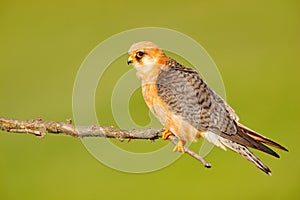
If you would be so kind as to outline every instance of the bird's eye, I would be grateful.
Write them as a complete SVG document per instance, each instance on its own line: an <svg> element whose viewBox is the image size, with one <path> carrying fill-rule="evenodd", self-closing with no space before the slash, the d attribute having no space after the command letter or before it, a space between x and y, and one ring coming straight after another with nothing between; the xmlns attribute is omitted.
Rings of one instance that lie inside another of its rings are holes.
<svg viewBox="0 0 300 200"><path fill-rule="evenodd" d="M136 54L136 59L138 59L138 60L142 58L145 53L141 51L138 51Z"/></svg>

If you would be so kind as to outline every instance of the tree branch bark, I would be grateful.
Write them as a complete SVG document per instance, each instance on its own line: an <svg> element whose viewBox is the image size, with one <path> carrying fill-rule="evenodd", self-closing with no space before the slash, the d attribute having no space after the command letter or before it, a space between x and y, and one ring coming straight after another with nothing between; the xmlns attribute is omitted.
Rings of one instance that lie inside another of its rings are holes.
<svg viewBox="0 0 300 200"><path fill-rule="evenodd" d="M96 125L88 126L77 126L73 125L71 120L67 120L66 122L46 121L42 120L41 118L32 120L18 120L0 117L0 130L8 132L19 133L32 134L39 137L45 137L46 133L57 134L61 134L71 136L76 138L93 137L98 137L115 138L123 141L126 139L142 139L155 140L162 137L163 129L159 129L151 128L140 130L133 129L127 130L123 130L115 128L111 126L100 126ZM185 152L196 159L202 163L205 167L209 168L212 166L205 159L191 150L185 146ZM169 136L168 138L170 142L176 145L178 141L178 138L174 136Z"/></svg>

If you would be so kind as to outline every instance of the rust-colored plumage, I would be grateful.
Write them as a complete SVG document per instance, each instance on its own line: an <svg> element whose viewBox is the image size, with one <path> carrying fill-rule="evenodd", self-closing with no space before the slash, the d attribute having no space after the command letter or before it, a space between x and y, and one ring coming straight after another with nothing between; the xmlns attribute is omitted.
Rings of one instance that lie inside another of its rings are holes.
<svg viewBox="0 0 300 200"><path fill-rule="evenodd" d="M128 52L129 54L128 64L132 63L137 71L137 76L142 82L142 90L145 101L152 112L164 126L165 129L177 136L181 140L175 150L182 150L179 145L184 145L186 141L195 141L200 135L217 146L223 149L227 147L240 154L253 163L267 174L271 174L270 169L255 156L247 147L249 147L260 150L276 157L280 156L264 144L269 145L287 151L283 146L251 130L238 122L239 118L231 107L219 96L213 91L199 75L197 71L183 66L174 60L167 57L163 51L156 45L151 42L144 41L132 45Z"/></svg>

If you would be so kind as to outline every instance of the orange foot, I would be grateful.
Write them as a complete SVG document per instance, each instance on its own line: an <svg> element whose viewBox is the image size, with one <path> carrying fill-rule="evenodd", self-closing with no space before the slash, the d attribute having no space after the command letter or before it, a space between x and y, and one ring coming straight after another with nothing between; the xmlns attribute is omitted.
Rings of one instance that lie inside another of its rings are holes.
<svg viewBox="0 0 300 200"><path fill-rule="evenodd" d="M174 134L169 130L165 130L162 134L162 138L163 140L167 140L169 136L173 135L174 137Z"/></svg>
<svg viewBox="0 0 300 200"><path fill-rule="evenodd" d="M173 152L181 152L183 155L185 153L184 146L186 142L183 140L179 140L175 147L174 146Z"/></svg>

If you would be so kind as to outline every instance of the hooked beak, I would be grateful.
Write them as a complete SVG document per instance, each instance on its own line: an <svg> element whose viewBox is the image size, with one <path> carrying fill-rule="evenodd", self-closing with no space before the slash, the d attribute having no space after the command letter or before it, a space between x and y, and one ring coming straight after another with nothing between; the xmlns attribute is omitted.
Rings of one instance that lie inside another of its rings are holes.
<svg viewBox="0 0 300 200"><path fill-rule="evenodd" d="M127 63L128 65L132 63L133 61L132 57L130 55L127 61Z"/></svg>

